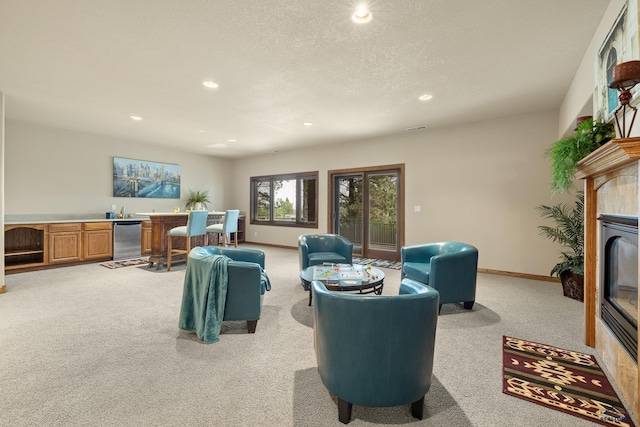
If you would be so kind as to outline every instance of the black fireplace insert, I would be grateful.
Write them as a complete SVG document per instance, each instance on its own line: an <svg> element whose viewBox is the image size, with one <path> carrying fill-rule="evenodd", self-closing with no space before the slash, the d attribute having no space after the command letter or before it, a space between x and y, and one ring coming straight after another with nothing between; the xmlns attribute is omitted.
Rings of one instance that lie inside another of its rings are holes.
<svg viewBox="0 0 640 427"><path fill-rule="evenodd" d="M601 319L610 329L631 357L637 362L638 334L637 330L638 326L638 217L611 215L602 215L598 218L601 226L601 256L600 260L601 282Z"/></svg>

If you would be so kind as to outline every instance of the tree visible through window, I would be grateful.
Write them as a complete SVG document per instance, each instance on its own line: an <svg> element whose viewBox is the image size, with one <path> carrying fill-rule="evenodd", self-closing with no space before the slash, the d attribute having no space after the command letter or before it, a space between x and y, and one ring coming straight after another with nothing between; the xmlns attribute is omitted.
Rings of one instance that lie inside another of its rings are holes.
<svg viewBox="0 0 640 427"><path fill-rule="evenodd" d="M259 224L282 225L293 225L317 227L317 172L290 174L251 178L251 222Z"/></svg>

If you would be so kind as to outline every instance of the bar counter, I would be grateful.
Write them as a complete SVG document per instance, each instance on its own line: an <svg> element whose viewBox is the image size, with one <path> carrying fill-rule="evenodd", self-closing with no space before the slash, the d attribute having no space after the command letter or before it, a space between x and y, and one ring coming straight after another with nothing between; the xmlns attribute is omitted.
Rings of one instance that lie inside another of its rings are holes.
<svg viewBox="0 0 640 427"><path fill-rule="evenodd" d="M170 212L152 212L150 213L136 213L137 216L142 216L149 217L151 224L151 254L149 258L149 268L155 264L158 270L167 262L167 235L169 230L175 227L187 225L188 216L188 212L180 212L176 213ZM207 225L220 223L224 217L225 212L210 211L208 215ZM204 245L204 236L193 237L192 247ZM185 249L185 243L184 239L174 239L173 244L174 248ZM172 257L172 262L186 259L186 254L177 254Z"/></svg>

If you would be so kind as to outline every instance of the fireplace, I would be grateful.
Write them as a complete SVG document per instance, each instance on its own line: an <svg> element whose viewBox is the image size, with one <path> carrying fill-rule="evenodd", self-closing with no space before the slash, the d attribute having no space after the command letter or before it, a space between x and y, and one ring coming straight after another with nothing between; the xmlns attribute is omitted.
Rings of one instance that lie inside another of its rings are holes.
<svg viewBox="0 0 640 427"><path fill-rule="evenodd" d="M601 282L600 309L601 319L632 358L637 364L638 334L637 330L638 324L638 217L615 215L602 215L598 218L601 229Z"/></svg>

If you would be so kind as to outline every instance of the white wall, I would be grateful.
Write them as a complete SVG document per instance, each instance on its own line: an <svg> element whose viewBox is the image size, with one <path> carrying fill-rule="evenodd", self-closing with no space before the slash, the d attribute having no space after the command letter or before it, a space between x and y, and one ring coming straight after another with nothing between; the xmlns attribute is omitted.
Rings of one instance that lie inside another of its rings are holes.
<svg viewBox="0 0 640 427"><path fill-rule="evenodd" d="M221 210L228 206L229 195L226 190L230 176L231 162L213 157L188 153L182 151L105 137L8 121L6 125L5 150L5 214L105 214L114 203L118 210L124 205L128 213L159 211L171 211L177 206L184 210L188 190L208 190L211 203L207 204L210 210ZM113 156L177 164L181 167L181 200L171 199L124 198L112 196Z"/></svg>
<svg viewBox="0 0 640 427"><path fill-rule="evenodd" d="M0 91L0 193L0 227L3 231L0 235L0 269L3 273L0 277L0 293L2 293L6 290L6 286L4 282L4 270L5 266L4 256L5 252L4 237L4 196L5 192L4 189L4 162L4 127L5 119L4 108L5 104L4 99L4 93Z"/></svg>
<svg viewBox="0 0 640 427"><path fill-rule="evenodd" d="M627 0L610 0L610 3L600 23L577 71L560 108L559 121L558 139L571 131L575 128L576 118L585 115L592 115L593 110L592 99L595 86L595 65L597 53L623 7Z"/></svg>
<svg viewBox="0 0 640 427"><path fill-rule="evenodd" d="M558 259L559 247L538 236L536 226L543 223L534 206L573 200L569 195L551 197L549 163L543 152L556 138L558 111L549 111L465 125L349 143L340 143L330 147L310 148L238 160L234 163L236 206L249 213L249 177L254 176L319 170L319 226L318 230L247 224L247 240L296 247L298 236L304 232L327 232L327 170L404 163L406 175L405 189L406 215L405 241L407 245L446 240L460 240L477 246L480 254L479 266L483 268L547 276ZM420 213L413 212L416 205L423 207Z"/></svg>

